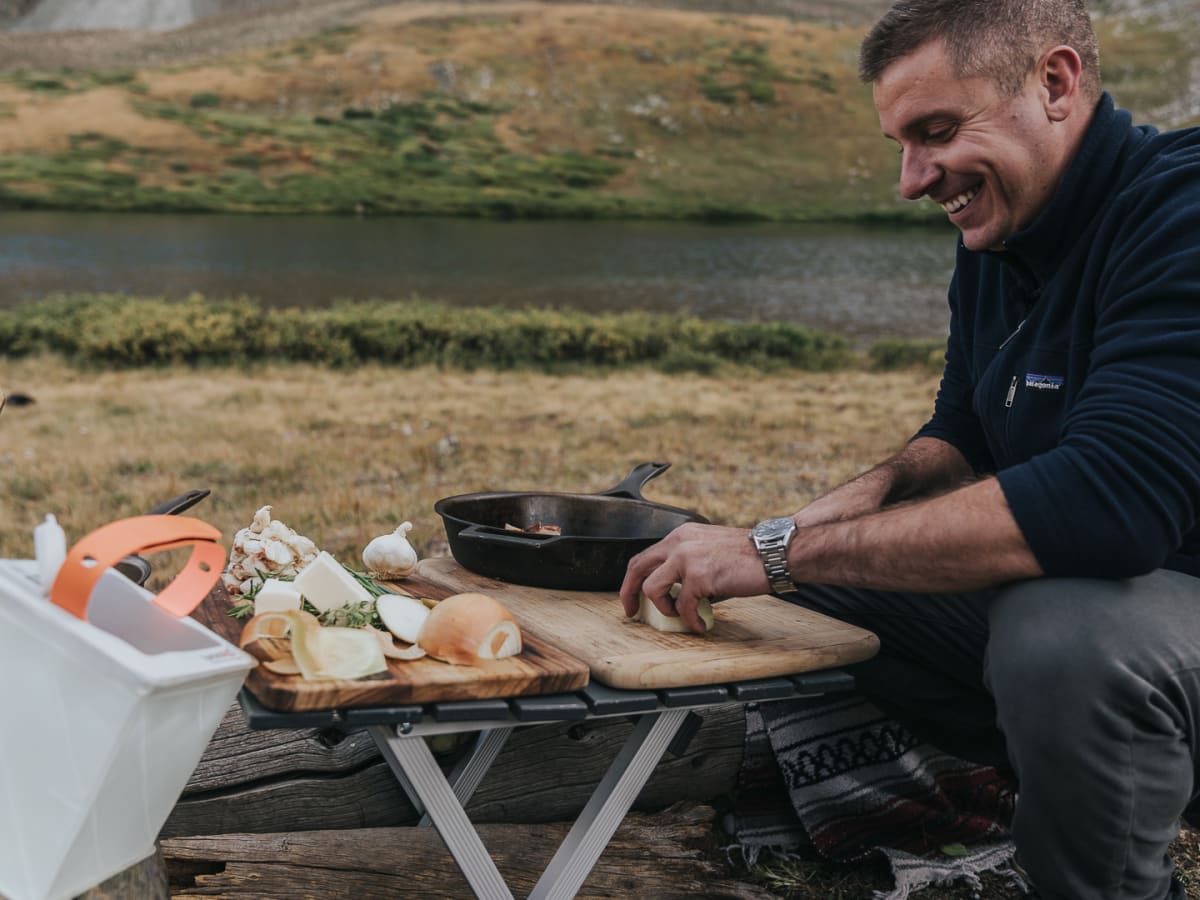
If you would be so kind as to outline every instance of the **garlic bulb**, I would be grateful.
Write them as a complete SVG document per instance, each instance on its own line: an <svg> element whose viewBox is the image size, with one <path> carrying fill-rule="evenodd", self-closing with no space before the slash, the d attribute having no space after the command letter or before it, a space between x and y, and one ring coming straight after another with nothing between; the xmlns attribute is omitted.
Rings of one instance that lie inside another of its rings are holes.
<svg viewBox="0 0 1200 900"><path fill-rule="evenodd" d="M407 534L413 527L411 522L405 520L392 533L376 537L369 542L362 553L362 558L368 572L372 577L384 580L393 580L402 579L413 573L418 561L418 555L407 539Z"/></svg>
<svg viewBox="0 0 1200 900"><path fill-rule="evenodd" d="M223 582L232 596L247 594L268 578L293 577L317 556L318 550L314 542L272 516L272 507L268 505L260 508L255 514L251 524L235 533L226 568L222 575Z"/></svg>

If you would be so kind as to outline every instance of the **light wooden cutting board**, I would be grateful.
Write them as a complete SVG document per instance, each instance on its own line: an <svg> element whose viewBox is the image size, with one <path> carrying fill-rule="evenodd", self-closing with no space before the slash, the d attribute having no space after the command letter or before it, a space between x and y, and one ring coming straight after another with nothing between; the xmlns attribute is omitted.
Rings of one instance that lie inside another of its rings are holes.
<svg viewBox="0 0 1200 900"><path fill-rule="evenodd" d="M515 614L523 631L588 664L593 679L616 689L648 689L700 685L778 676L846 665L869 658L877 652L878 641L874 633L795 606L770 595L726 599L714 605L715 627L706 635L662 633L625 617L616 592L585 592L544 589L504 583L471 572L447 557L421 561L413 578L400 583L405 591L440 598L454 592L479 591L493 595Z"/></svg>

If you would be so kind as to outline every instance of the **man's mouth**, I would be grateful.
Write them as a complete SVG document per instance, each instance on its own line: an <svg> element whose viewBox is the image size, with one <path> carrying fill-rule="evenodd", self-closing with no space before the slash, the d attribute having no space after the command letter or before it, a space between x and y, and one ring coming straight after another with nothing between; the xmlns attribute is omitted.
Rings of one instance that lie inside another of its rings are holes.
<svg viewBox="0 0 1200 900"><path fill-rule="evenodd" d="M979 192L980 188L976 186L940 204L947 214L952 215L960 211L968 205Z"/></svg>

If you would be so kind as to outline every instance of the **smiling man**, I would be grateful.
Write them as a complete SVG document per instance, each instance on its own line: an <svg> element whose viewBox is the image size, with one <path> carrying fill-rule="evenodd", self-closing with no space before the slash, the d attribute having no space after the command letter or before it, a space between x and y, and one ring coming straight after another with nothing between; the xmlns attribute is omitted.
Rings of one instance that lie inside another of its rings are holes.
<svg viewBox="0 0 1200 900"><path fill-rule="evenodd" d="M631 561L621 601L633 613L642 589L664 613L679 614L696 631L698 598L776 592L788 600L873 629L881 639L880 655L854 669L860 691L933 745L1013 774L1019 794L1012 828L1019 862L1042 898L1069 900L1156 900L1184 896L1167 849L1200 785L1200 254L1200 128L1166 133L1133 122L1101 88L1098 50L1087 9L1080 0L904 0L891 8L863 41L859 70L872 89L883 132L901 150L900 191L939 204L962 235L949 296L951 322L945 368L931 420L894 456L795 513L766 519L753 529L688 524Z"/></svg>

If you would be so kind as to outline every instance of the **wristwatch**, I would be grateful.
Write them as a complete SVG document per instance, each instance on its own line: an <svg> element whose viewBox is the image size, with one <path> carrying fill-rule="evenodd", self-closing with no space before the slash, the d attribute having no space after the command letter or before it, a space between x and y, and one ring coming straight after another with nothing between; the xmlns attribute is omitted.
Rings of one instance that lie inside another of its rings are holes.
<svg viewBox="0 0 1200 900"><path fill-rule="evenodd" d="M749 537L763 560L771 591L775 593L787 592L796 590L797 586L790 573L787 560L787 548L797 529L793 517L779 517L763 520L753 527Z"/></svg>

